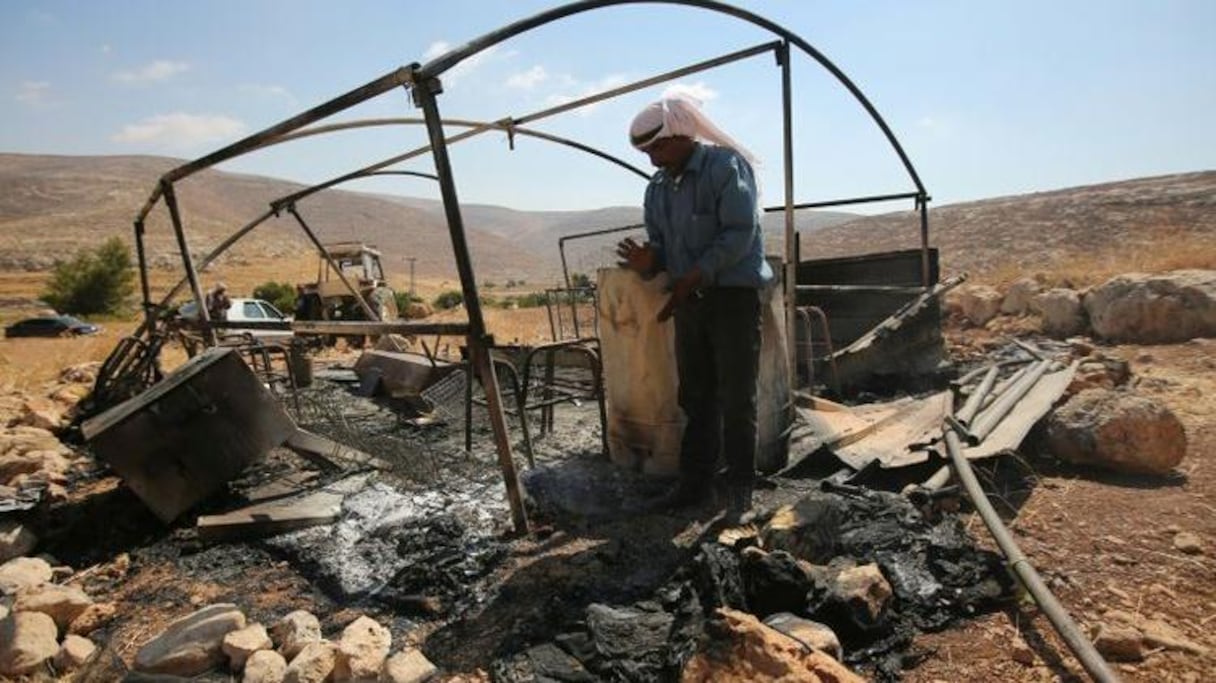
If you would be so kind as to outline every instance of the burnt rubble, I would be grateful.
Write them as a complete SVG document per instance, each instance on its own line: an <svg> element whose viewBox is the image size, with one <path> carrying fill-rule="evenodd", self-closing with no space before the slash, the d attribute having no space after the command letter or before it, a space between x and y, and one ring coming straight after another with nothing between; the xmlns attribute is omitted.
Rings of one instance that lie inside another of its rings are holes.
<svg viewBox="0 0 1216 683"><path fill-rule="evenodd" d="M762 619L787 612L826 624L840 637L846 663L870 672L877 680L899 680L901 670L917 658L909 649L917 632L940 630L998 605L1012 593L1012 583L997 554L977 548L958 518L949 514L931 522L901 496L877 491L860 491L854 494L812 492L796 503L813 526L809 535L828 542L813 548L814 558L799 557L785 550L762 549L764 532L727 534L719 541L701 542L693 557L650 597L627 605L593 603L558 635L496 660L493 670L495 681L636 681L675 680L685 660L714 634L709 626L720 606L750 612ZM891 593L875 616L841 578L850 568L874 564L888 583Z"/></svg>

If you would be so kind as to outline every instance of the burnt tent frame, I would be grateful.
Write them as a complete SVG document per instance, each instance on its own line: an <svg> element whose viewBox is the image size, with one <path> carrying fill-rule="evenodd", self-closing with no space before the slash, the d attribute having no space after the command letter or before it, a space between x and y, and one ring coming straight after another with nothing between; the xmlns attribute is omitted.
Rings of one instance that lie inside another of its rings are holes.
<svg viewBox="0 0 1216 683"><path fill-rule="evenodd" d="M400 124L425 125L430 143L272 201L269 209L235 232L198 262L203 268L251 230L284 211L291 213L306 232L310 232L298 212L298 200L353 179L388 174L422 176L438 182L468 318L464 325L394 322L342 323L346 331L428 333L462 334L466 337L472 362L483 383L500 464L516 531L526 531L527 522L505 422L500 390L488 353L492 341L485 328L448 146L490 131L506 132L513 148L514 135L526 135L565 145L601 158L645 179L648 174L627 162L587 145L523 127L532 122L686 75L770 52L781 70L784 202L762 210L785 214L786 337L793 340L794 298L797 259L793 211L912 198L920 215L923 287L930 286L927 204L931 199L897 137L866 96L834 63L797 34L752 12L712 0L583 0L544 11L481 36L426 63L399 67L317 106L165 173L133 221L145 315L140 334L155 329L157 313L188 285L210 342L214 340L214 329L208 317L194 259L190 253L174 184L213 166L257 150L299 138L357 128ZM438 102L443 90L440 76L466 59L516 36L577 14L619 5L675 5L719 13L765 29L778 39L520 117L481 122L442 119ZM794 198L791 46L810 57L831 74L865 110L898 157L914 189L907 192L797 203ZM163 199L182 255L185 276L158 305L152 305L144 240L146 216ZM406 89L423 118L377 119L313 126L319 121L397 88ZM432 157L435 174L389 169L395 164L427 153ZM466 127L464 132L446 136L444 126ZM321 329L314 324L297 327L315 332Z"/></svg>

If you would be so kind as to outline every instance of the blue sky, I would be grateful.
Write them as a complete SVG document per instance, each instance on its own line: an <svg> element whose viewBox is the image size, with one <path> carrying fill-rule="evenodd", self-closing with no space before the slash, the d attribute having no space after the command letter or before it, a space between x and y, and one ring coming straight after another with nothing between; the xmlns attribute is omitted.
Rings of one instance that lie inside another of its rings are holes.
<svg viewBox="0 0 1216 683"><path fill-rule="evenodd" d="M1118 179L1216 168L1216 3L1209 0L899 1L734 0L736 4L796 32L832 60L863 90L900 138L936 205ZM269 1L261 0L42 2L6 0L0 6L0 151L49 154L158 154L191 159L411 62L423 60L512 21L561 3L532 0ZM770 40L771 34L733 18L692 8L646 4L602 9L557 22L509 41L448 73L439 105L444 116L488 120L527 114L563 101ZM859 105L809 57L798 55L793 63L796 200L809 201L911 190L912 185L889 147ZM544 142L522 139L511 152L502 134L489 134L452 147L461 200L530 209L570 209L640 203L642 180L594 158ZM781 202L780 72L766 56L683 79L678 85L703 97L708 115L759 155L766 203ZM307 139L249 155L221 168L317 183L424 143L421 127L392 127ZM645 158L628 148L625 131L632 116L668 86L657 87L537 123L535 128L581 140L644 167ZM395 90L333 119L419 115L404 92ZM430 181L396 177L350 183L348 188L435 197ZM425 156L399 168L430 172Z"/></svg>

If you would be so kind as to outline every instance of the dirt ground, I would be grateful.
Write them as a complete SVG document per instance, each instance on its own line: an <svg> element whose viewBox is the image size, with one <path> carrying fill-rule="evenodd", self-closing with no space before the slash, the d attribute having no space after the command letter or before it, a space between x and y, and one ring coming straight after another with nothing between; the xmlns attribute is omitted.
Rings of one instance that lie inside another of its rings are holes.
<svg viewBox="0 0 1216 683"><path fill-rule="evenodd" d="M1173 476L1155 479L1114 475L1060 465L1028 446L1022 456L982 466L981 477L992 483L997 504L1025 551L1071 614L1086 629L1102 621L1106 610L1119 610L1162 619L1210 650L1207 655L1151 650L1143 662L1114 665L1125 681L1206 681L1216 669L1216 473L1212 461L1216 446L1216 340L1199 340L1170 346L1119 346L1100 349L1130 363L1138 392L1164 401L1181 418L1188 435L1188 454ZM185 525L166 530L114 477L101 474L76 481L69 500L36 522L47 542L42 549L78 570L78 583L97 600L115 602L117 615L94 636L129 663L140 645L176 618L207 603L234 602L244 607L251 620L270 621L300 607L318 614L326 633L335 633L363 612L392 626L397 641L435 636L443 651L448 680L485 680L486 653L477 652L475 635L455 627L436 632L375 604L344 605L334 601L279 555L261 546L202 545ZM1046 620L1027 601L942 633L924 635L915 643L919 662L905 673L909 682L1087 680ZM579 589L588 569L611 563L612 554L596 549L613 540L546 528L533 537L516 540L498 579L529 591L566 585ZM109 330L103 339L0 341L0 384L32 391L53 367L87 360L115 338ZM543 621L545 605L537 602L529 614L498 611L484 616L479 626L509 632L518 619ZM1187 555L1174 549L1173 536L1186 530L1200 537L1205 554ZM1029 665L1014 660L1019 636L1035 654ZM987 533L976 516L968 522L974 535L987 544ZM695 534L696 529L676 525L671 534ZM581 565L572 572L566 559L575 557Z"/></svg>
<svg viewBox="0 0 1216 683"><path fill-rule="evenodd" d="M1015 467L1023 471L1009 487L998 489L998 506L1023 550L1069 612L1087 632L1111 609L1164 620L1191 640L1209 648L1207 656L1152 649L1142 662L1113 665L1125 681L1194 682L1213 680L1216 663L1216 467L1216 340L1195 340L1185 344L1156 346L1119 346L1101 349L1105 354L1129 361L1138 393L1161 400L1175 412L1184 425L1188 439L1187 455L1172 477L1154 478L1110 474L1059 465L1030 451ZM1088 679L1046 620L1030 602L982 617L963 628L921 637L917 643L927 658L906 676L911 683L946 681L1067 681ZM1186 555L1173 548L1173 536L1187 530L1202 539L1204 555ZM1035 654L1030 665L1013 660L1018 633ZM977 538L989 539L977 516L970 523Z"/></svg>

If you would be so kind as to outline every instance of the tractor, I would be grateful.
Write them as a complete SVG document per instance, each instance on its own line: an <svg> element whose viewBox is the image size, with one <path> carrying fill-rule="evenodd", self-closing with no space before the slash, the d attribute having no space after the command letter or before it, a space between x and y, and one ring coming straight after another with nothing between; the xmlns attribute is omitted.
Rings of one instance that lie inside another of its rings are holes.
<svg viewBox="0 0 1216 683"><path fill-rule="evenodd" d="M381 263L381 254L375 247L356 242L344 242L324 245L325 253L320 257L317 281L297 285L296 320L356 321L374 319L389 321L398 318L397 302L393 290L388 286ZM346 339L349 345L360 348L365 342L363 335ZM353 292L351 288L356 289L376 318L370 317ZM325 336L325 343L332 346L336 341L336 336ZM341 275L326 263L326 254Z"/></svg>

